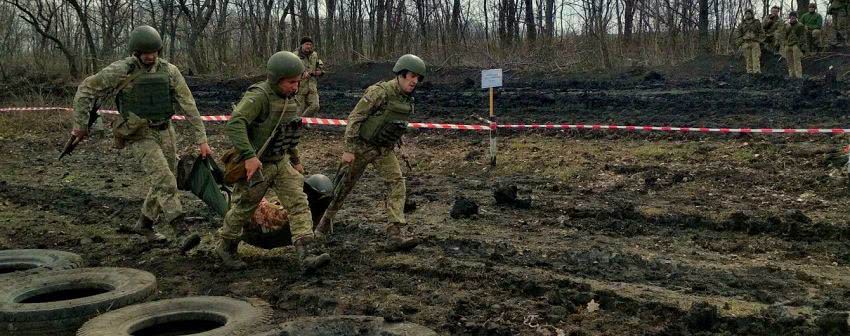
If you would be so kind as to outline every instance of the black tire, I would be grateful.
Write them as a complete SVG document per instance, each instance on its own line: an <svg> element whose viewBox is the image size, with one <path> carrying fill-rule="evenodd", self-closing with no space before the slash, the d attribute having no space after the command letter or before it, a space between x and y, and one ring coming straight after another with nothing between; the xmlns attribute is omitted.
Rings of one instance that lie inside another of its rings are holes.
<svg viewBox="0 0 850 336"><path fill-rule="evenodd" d="M17 249L13 250L4 250L0 251L0 277L17 276L48 270L59 270L79 268L82 264L82 259L79 255L68 252L55 250L37 249Z"/></svg>
<svg viewBox="0 0 850 336"><path fill-rule="evenodd" d="M224 297L199 296L150 302L126 307L99 316L85 323L77 332L77 336L124 336L138 334L158 334L167 332L171 335L189 335L220 336L231 335L238 336L247 335L266 326L273 311L265 302L256 299L251 302Z"/></svg>
<svg viewBox="0 0 850 336"><path fill-rule="evenodd" d="M69 270L47 271L23 276L0 279L0 335L34 336L39 335L72 335L86 321L95 315L143 301L153 294L156 288L156 280L153 274L144 271L126 268L82 268Z"/></svg>
<svg viewBox="0 0 850 336"><path fill-rule="evenodd" d="M436 332L421 325L410 323L396 323L386 322L382 317L362 316L343 316L313 317L301 318L280 324L275 330L253 335L257 336L295 336L351 335L370 336L437 336Z"/></svg>

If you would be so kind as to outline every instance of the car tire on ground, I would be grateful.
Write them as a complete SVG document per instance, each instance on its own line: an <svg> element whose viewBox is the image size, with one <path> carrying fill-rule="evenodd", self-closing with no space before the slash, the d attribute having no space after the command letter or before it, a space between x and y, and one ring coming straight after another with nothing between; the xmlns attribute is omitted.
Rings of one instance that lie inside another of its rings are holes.
<svg viewBox="0 0 850 336"><path fill-rule="evenodd" d="M86 321L96 315L143 301L153 294L156 288L156 280L153 274L144 271L126 268L82 268L68 270L48 271L17 277L0 278L0 336L7 335L27 336L44 335L72 335Z"/></svg>
<svg viewBox="0 0 850 336"><path fill-rule="evenodd" d="M157 301L134 305L115 310L97 317L85 323L78 331L77 336L104 336L151 335L202 335L207 336L248 335L266 326L273 310L264 302L259 300L245 301L226 297L198 296Z"/></svg>
<svg viewBox="0 0 850 336"><path fill-rule="evenodd" d="M63 251L42 249L15 249L0 251L0 277L24 275L47 270L58 270L79 268L82 264L82 259L79 255L72 253Z"/></svg>

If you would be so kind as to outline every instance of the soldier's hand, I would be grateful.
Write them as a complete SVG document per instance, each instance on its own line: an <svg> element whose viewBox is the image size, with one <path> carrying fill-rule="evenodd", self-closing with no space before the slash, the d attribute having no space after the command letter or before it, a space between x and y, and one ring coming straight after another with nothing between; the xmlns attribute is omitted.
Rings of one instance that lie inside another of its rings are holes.
<svg viewBox="0 0 850 336"><path fill-rule="evenodd" d="M353 162L355 158L355 157L354 153L348 152L344 152L342 156L342 160L344 163L349 164Z"/></svg>
<svg viewBox="0 0 850 336"><path fill-rule="evenodd" d="M88 135L88 131L86 130L78 129L76 128L72 130L72 135L78 139L78 140L82 140L86 138Z"/></svg>
<svg viewBox="0 0 850 336"><path fill-rule="evenodd" d="M304 174L304 168L303 164L299 163L294 165L293 164L293 168L297 171L302 174Z"/></svg>
<svg viewBox="0 0 850 336"><path fill-rule="evenodd" d="M313 72L313 76L321 76L323 72L321 71L323 70L317 69Z"/></svg>
<svg viewBox="0 0 850 336"><path fill-rule="evenodd" d="M201 143L199 147L200 156L204 158L205 158L213 154L211 149L208 143Z"/></svg>
<svg viewBox="0 0 850 336"><path fill-rule="evenodd" d="M305 71L302 75L303 80L304 79L308 79L311 75L309 71Z"/></svg>
<svg viewBox="0 0 850 336"><path fill-rule="evenodd" d="M256 156L245 161L246 176L247 180L251 180L252 176L262 167L262 163L260 161Z"/></svg>

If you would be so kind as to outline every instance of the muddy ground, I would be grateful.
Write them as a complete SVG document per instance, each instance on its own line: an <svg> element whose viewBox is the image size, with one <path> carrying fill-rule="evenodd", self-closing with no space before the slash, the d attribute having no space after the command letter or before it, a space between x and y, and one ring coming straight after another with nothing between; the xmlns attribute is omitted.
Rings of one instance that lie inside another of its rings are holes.
<svg viewBox="0 0 850 336"><path fill-rule="evenodd" d="M844 135L768 136L552 131L544 132L502 132L499 167L488 168L486 133L414 130L405 142L412 170L407 170L409 197L417 206L408 216L411 232L425 238L425 244L408 254L393 254L382 251L383 184L373 171L368 172L343 210L327 250L336 257L331 267L311 275L298 274L292 248L262 250L243 245L239 250L252 267L237 273L222 268L212 254L212 234L221 222L194 197L184 193L184 205L195 222L188 228L206 234L200 248L182 257L161 246L144 243L140 237L116 233L117 225L135 220L145 191L138 166L125 153L112 149L106 135L94 138L61 163L54 159L70 125L68 114L32 112L0 115L0 248L55 248L81 253L91 266L128 266L154 272L160 281L156 299L202 294L262 298L274 306L276 323L298 316L365 314L420 323L445 335L847 335L850 306L850 256L847 179L840 149L848 141ZM754 127L846 127L849 84L825 79L829 62L848 63L839 55L807 60L814 79L800 82L784 81L781 67L767 67L767 75L753 80L740 74L740 61L722 57L702 58L678 67L581 74L527 74L506 72L507 87L498 96L500 120L510 121ZM445 68L435 72L417 94L417 121L473 122L469 115L485 115L485 95L478 88L478 70ZM323 116L344 117L365 86L381 78L390 67L382 63L340 68L322 80ZM309 172L332 175L342 148L339 129L313 127L303 139L303 159ZM220 81L189 78L203 114L226 114L251 79ZM516 185L521 198L530 199L530 208L496 204L492 189L499 185ZM456 197L477 202L480 213L470 218L452 218L449 214ZM213 147L220 153L227 149L221 125L212 123L207 127Z"/></svg>

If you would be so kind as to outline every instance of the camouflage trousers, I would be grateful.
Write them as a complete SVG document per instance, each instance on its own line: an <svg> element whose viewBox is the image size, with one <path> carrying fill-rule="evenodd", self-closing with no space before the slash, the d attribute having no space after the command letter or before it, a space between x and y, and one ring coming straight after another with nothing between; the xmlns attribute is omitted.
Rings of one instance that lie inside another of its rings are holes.
<svg viewBox="0 0 850 336"><path fill-rule="evenodd" d="M741 47L741 49L744 55L746 66L746 70L748 74L760 74L761 72L760 66L761 48L760 44L757 42L744 42Z"/></svg>
<svg viewBox="0 0 850 336"><path fill-rule="evenodd" d="M247 181L237 182L231 196L230 206L224 218L224 223L218 232L221 239L236 240L241 238L243 229L250 221L256 209L269 189L273 190L282 205L288 212L289 225L293 241L313 235L312 226L312 218L308 203L307 196L304 192L304 177L289 162L289 156L278 162L263 162L262 170L262 181L251 187ZM255 173L253 179L260 178Z"/></svg>
<svg viewBox="0 0 850 336"><path fill-rule="evenodd" d="M785 49L786 62L787 64L789 77L798 79L802 78L802 63L801 65L802 52L796 44L792 46L786 46Z"/></svg>
<svg viewBox="0 0 850 336"><path fill-rule="evenodd" d="M318 91L314 88L310 88L305 94L299 91L296 97L296 99L298 106L299 115L305 117L315 117L319 110L319 98Z"/></svg>
<svg viewBox="0 0 850 336"><path fill-rule="evenodd" d="M332 220L357 182L365 171L368 165L373 165L386 184L389 190L385 202L389 223L402 225L406 223L404 212L406 193L405 179L402 174L398 158L392 148L377 148L363 144L355 153L355 158L348 168L349 172L344 179L334 186L334 197L324 215L328 220Z"/></svg>
<svg viewBox="0 0 850 336"><path fill-rule="evenodd" d="M143 171L146 184L149 190L142 206L142 214L149 219L158 220L163 223L169 223L184 213L179 198L175 174L177 162L176 135L173 125L169 125L165 130L147 129L143 137L136 140L128 141L127 147L136 161L140 163Z"/></svg>

